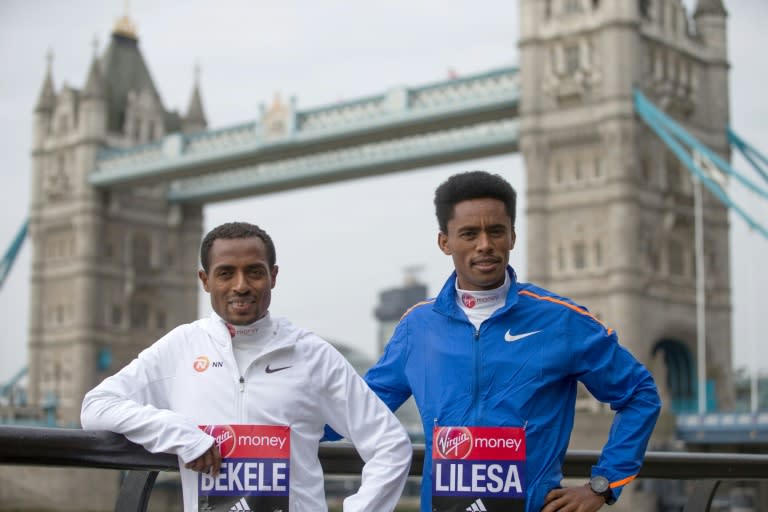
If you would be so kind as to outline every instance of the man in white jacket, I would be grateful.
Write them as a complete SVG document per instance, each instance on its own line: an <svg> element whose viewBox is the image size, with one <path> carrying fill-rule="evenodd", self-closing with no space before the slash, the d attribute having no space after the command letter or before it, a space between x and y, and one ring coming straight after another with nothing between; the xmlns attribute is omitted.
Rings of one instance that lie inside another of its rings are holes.
<svg viewBox="0 0 768 512"><path fill-rule="evenodd" d="M360 489L344 500L344 512L392 512L401 494L410 468L412 449L407 433L393 414L368 387L342 355L323 339L282 319L272 317L268 311L278 272L274 244L267 233L255 225L237 222L224 224L210 231L202 242L200 279L212 302L212 316L179 326L139 354L135 360L91 390L84 398L81 415L83 429L114 431L151 451L173 453L179 456L185 511L224 511L235 510L309 512L326 512L323 473L318 457L318 446L326 423L353 443L365 463Z"/></svg>

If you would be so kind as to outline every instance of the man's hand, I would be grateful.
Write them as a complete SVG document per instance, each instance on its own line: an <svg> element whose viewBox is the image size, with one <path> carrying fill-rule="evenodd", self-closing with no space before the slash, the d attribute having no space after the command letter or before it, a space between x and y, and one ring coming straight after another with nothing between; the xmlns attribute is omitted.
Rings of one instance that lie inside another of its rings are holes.
<svg viewBox="0 0 768 512"><path fill-rule="evenodd" d="M197 458L185 464L186 468L195 471L208 474L214 477L219 475L221 464L221 454L218 446L215 442L207 451Z"/></svg>
<svg viewBox="0 0 768 512"><path fill-rule="evenodd" d="M540 512L594 512L600 509L605 503L604 497L596 494L586 485L585 486L556 489L549 492L545 498L545 505Z"/></svg>

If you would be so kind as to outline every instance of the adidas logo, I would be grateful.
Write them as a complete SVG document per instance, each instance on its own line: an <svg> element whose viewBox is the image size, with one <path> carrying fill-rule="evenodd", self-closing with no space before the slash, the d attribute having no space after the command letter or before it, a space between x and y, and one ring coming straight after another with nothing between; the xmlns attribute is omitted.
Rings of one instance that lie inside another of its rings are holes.
<svg viewBox="0 0 768 512"><path fill-rule="evenodd" d="M253 511L252 510L249 505L244 496L238 502L229 509L229 512L249 511Z"/></svg>
<svg viewBox="0 0 768 512"><path fill-rule="evenodd" d="M487 510L483 503L481 499L478 499L468 507L464 511L471 512L487 512Z"/></svg>

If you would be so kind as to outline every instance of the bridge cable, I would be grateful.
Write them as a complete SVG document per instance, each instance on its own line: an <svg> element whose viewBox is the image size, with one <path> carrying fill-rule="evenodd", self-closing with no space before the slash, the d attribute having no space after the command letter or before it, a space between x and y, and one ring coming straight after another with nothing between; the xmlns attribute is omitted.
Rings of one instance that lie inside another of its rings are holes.
<svg viewBox="0 0 768 512"><path fill-rule="evenodd" d="M15 260L26 237L28 230L28 220L25 220L17 233L10 246L7 250L0 264L0 289L1 289L5 280L9 274Z"/></svg>
<svg viewBox="0 0 768 512"><path fill-rule="evenodd" d="M753 229L768 240L768 228L762 225L730 198L724 188L725 183L718 171L733 177L759 196L768 199L768 190L764 189L733 169L730 164L691 135L677 123L651 103L637 88L633 92L635 109L640 118L656 133L667 146L698 180L702 183L727 207L733 210ZM683 143L692 149L691 154L684 148Z"/></svg>

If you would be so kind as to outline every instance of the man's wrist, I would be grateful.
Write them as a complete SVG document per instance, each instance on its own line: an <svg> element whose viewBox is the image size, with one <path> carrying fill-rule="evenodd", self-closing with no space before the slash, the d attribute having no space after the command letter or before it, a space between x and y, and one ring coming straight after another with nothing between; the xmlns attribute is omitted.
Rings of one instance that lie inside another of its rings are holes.
<svg viewBox="0 0 768 512"><path fill-rule="evenodd" d="M611 505L616 501L607 478L603 476L593 476L586 485L592 492L604 499L606 504Z"/></svg>

